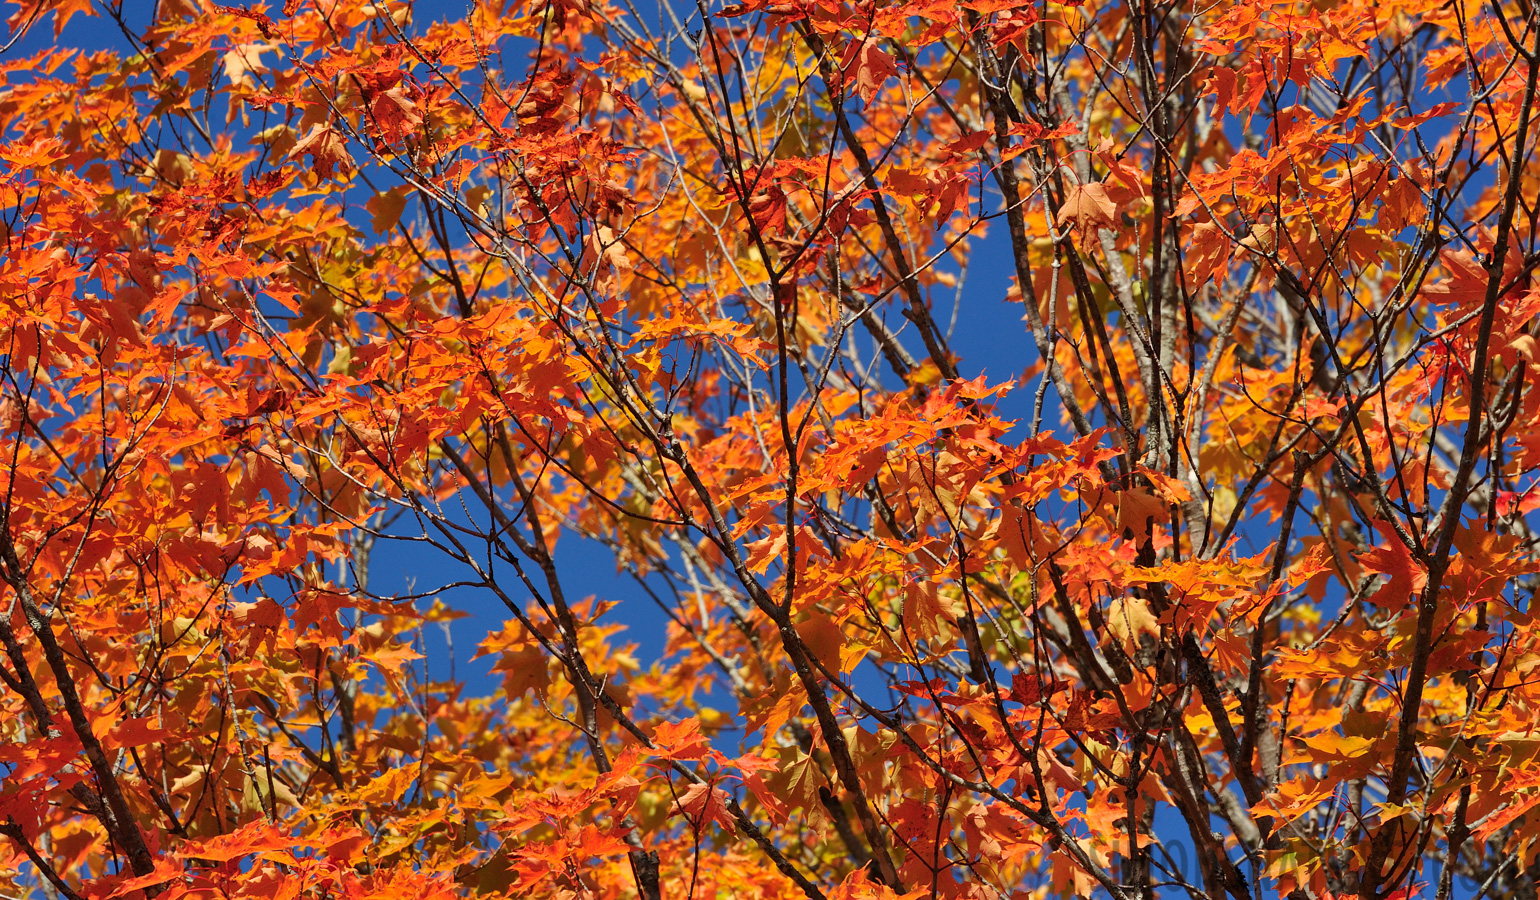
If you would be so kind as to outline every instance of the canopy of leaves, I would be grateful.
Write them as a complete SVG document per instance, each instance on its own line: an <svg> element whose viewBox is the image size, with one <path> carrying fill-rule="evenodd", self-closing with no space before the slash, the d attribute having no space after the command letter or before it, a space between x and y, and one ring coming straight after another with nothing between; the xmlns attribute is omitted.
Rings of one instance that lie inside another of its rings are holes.
<svg viewBox="0 0 1540 900"><path fill-rule="evenodd" d="M19 0L0 62L0 889L7 896L86 898L1027 898L1532 896L1540 830L1540 535L1540 249L1539 16L1530 0L750 0L746 1L479 0L439 22L402 0L289 0L280 8L181 0ZM427 639L467 595L507 616L474 636L493 678L459 680ZM667 646L628 643L616 606L667 619ZM613 593L580 597L570 583L601 554L615 572ZM404 586L369 571L404 551L430 561ZM1018 331L966 327L968 318L1009 303ZM1010 290L972 286L981 269Z"/></svg>

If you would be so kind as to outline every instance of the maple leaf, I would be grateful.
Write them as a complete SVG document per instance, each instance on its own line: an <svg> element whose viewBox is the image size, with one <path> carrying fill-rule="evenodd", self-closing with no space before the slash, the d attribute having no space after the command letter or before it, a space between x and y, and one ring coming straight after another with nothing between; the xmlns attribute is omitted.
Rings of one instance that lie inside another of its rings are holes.
<svg viewBox="0 0 1540 900"><path fill-rule="evenodd" d="M232 83L247 86L256 85L252 75L268 71L261 58L264 53L270 52L276 48L265 42L248 42L236 46L225 53L221 60L227 76Z"/></svg>
<svg viewBox="0 0 1540 900"><path fill-rule="evenodd" d="M1384 545L1358 554L1356 559L1366 570L1387 576L1386 583L1370 597L1377 604L1388 609L1402 609L1420 593L1427 581L1427 574L1397 537L1387 526L1381 532L1385 539Z"/></svg>
<svg viewBox="0 0 1540 900"><path fill-rule="evenodd" d="M854 81L857 93L864 103L870 104L888 78L898 74L897 66L891 55L881 49L875 39L864 39L848 45L840 69L844 83L848 84Z"/></svg>
<svg viewBox="0 0 1540 900"><path fill-rule="evenodd" d="M126 720L113 726L105 741L109 746L124 749L165 741L173 732L159 726L149 717L141 717Z"/></svg>
<svg viewBox="0 0 1540 900"><path fill-rule="evenodd" d="M1115 599L1106 613L1107 626L1117 640L1123 645L1125 653L1131 658L1135 658L1146 642L1158 642L1160 635L1159 621L1151 611L1148 602L1137 596Z"/></svg>
<svg viewBox="0 0 1540 900"><path fill-rule="evenodd" d="M747 545L750 552L746 558L745 563L750 571L762 574L768 570L772 562L784 554L787 547L787 538L785 532L781 531L760 540L752 542Z"/></svg>
<svg viewBox="0 0 1540 900"><path fill-rule="evenodd" d="M1195 282L1200 283L1211 279L1220 284L1224 280L1226 267L1231 254L1231 242L1219 227L1212 223L1201 223L1193 227L1192 236L1192 247L1187 256L1187 261Z"/></svg>
<svg viewBox="0 0 1540 900"><path fill-rule="evenodd" d="M48 12L54 13L54 33L56 41L61 36L68 21L78 12L90 16L95 16L96 12L93 4L84 0L32 0L17 4L17 10L6 20L12 34L25 29Z"/></svg>
<svg viewBox="0 0 1540 900"><path fill-rule="evenodd" d="M1060 207L1061 218L1072 222L1083 231L1089 231L1099 227L1109 227L1116 222L1116 208L1109 197L1104 186L1098 183L1077 185L1070 189Z"/></svg>
<svg viewBox="0 0 1540 900"><path fill-rule="evenodd" d="M708 740L700 731L701 724L699 718L690 718L677 723L665 722L659 724L654 731L652 738L657 754L664 758L678 760L700 760L712 751Z"/></svg>
<svg viewBox="0 0 1540 900"><path fill-rule="evenodd" d="M725 791L706 782L694 782L676 800L675 813L686 817L694 828L702 829L714 823L730 834L736 832L736 821L727 806L728 796Z"/></svg>
<svg viewBox="0 0 1540 900"><path fill-rule="evenodd" d="M377 193L366 202L365 207L371 214L371 226L376 234L383 234L396 228L406 205L406 192L399 190L392 190Z"/></svg>
<svg viewBox="0 0 1540 900"><path fill-rule="evenodd" d="M1335 781L1300 778L1291 780L1277 786L1263 800L1252 807L1252 815L1257 816L1270 816L1281 827L1309 812L1333 796L1338 787Z"/></svg>
<svg viewBox="0 0 1540 900"><path fill-rule="evenodd" d="M1025 706L1035 705L1045 698L1053 696L1069 687L1068 683L1061 680L1054 680L1045 684L1040 676L1018 672L1013 675L1010 694L1011 699Z"/></svg>
<svg viewBox="0 0 1540 900"><path fill-rule="evenodd" d="M1494 834L1505 828L1540 805L1540 791L1533 790L1540 786L1540 773L1526 773L1508 780L1504 787L1504 793L1508 799L1501 809L1483 819L1473 830L1473 836L1478 840L1486 841ZM1515 798L1521 791L1531 791Z"/></svg>
<svg viewBox="0 0 1540 900"><path fill-rule="evenodd" d="M331 178L336 170L346 174L353 169L353 161L347 150L346 136L328 123L317 123L294 145L289 154L291 158L310 155L312 163L312 171L320 178Z"/></svg>
<svg viewBox="0 0 1540 900"><path fill-rule="evenodd" d="M282 832L273 824L264 820L258 820L249 823L231 832L185 843L178 848L177 856L183 859L216 862L228 862L250 855L273 851L292 851L306 844L305 840Z"/></svg>
<svg viewBox="0 0 1540 900"><path fill-rule="evenodd" d="M371 115L379 128L384 141L388 143L395 143L412 134L422 125L423 117L405 82L401 82L386 90L376 91L370 102Z"/></svg>
<svg viewBox="0 0 1540 900"><path fill-rule="evenodd" d="M183 865L171 857L160 857L155 862L152 870L147 873L114 879L105 879L101 887L107 891L103 896L108 900L119 897L123 897L145 889L164 885L175 880L179 880L183 873Z"/></svg>

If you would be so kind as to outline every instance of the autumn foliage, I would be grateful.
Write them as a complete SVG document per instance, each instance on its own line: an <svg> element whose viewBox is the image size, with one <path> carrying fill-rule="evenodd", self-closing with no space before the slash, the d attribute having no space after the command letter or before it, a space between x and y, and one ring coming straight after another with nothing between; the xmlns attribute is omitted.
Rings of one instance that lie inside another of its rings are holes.
<svg viewBox="0 0 1540 900"><path fill-rule="evenodd" d="M1539 14L1530 0L637 0L474 0L441 19L399 0L289 0L280 8L182 0L20 0L0 67L0 894L51 898L967 898L1533 897L1540 846L1540 341ZM428 638L465 608L456 676ZM628 637L626 614L667 622L667 646ZM599 558L615 578L597 597L571 587ZM380 560L416 559L407 584L384 578Z"/></svg>

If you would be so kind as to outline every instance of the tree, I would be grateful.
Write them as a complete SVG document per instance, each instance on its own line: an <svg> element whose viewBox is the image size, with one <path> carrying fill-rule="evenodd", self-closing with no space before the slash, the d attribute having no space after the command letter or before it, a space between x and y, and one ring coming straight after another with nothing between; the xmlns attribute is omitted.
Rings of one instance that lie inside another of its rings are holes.
<svg viewBox="0 0 1540 900"><path fill-rule="evenodd" d="M983 0L475 3L460 17L426 23L400 0L288 0L283 7L21 1L0 66L0 380L0 705L0 868L8 894L56 897L947 897L1532 897L1540 827L1537 396L1540 16L1528 0L1224 0L1214 3ZM427 633L465 595L506 608L506 623L477 635L495 679L445 677ZM668 619L667 647L627 644L616 606ZM407 586L370 581L370 562L404 548L427 560ZM613 594L583 598L569 586L600 552L617 567ZM958 338L1002 300L1020 307L1020 332ZM1008 298L968 285L979 269L1012 274ZM72 16L94 16L92 46L70 49Z"/></svg>

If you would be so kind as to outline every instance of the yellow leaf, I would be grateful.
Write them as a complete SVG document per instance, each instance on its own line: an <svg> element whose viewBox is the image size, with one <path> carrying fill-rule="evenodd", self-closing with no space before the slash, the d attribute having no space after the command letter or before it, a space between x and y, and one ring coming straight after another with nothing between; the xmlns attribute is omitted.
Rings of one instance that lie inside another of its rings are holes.
<svg viewBox="0 0 1540 900"><path fill-rule="evenodd" d="M397 225L404 210L406 198L404 192L398 189L380 192L366 202L365 207L372 217L371 226L376 235L393 230Z"/></svg>
<svg viewBox="0 0 1540 900"><path fill-rule="evenodd" d="M1109 609L1107 617L1108 628L1122 645L1129 656L1133 657L1147 635L1158 641L1161 627L1144 599L1135 597L1115 599Z"/></svg>

